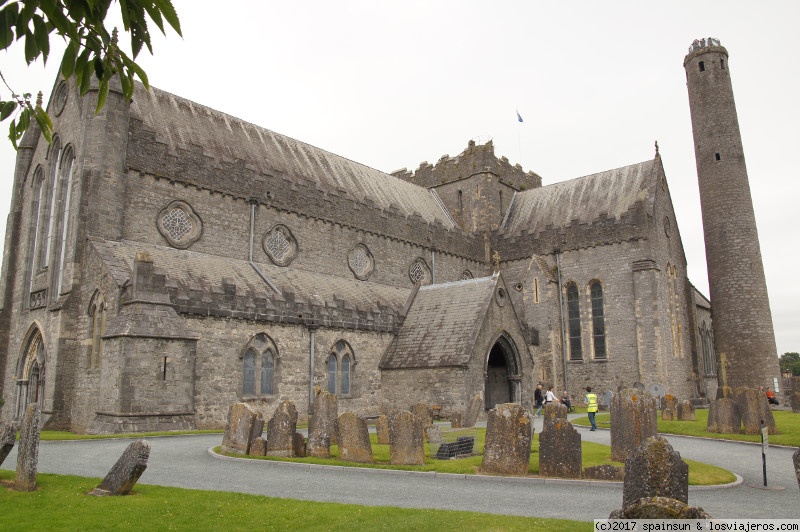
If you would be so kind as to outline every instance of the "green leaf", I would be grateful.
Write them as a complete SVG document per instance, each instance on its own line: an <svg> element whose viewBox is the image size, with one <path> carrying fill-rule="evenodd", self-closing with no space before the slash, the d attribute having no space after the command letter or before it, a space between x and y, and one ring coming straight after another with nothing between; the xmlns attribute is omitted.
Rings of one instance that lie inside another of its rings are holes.
<svg viewBox="0 0 800 532"><path fill-rule="evenodd" d="M25 35L25 56L27 64L31 64L39 55L40 51L37 45L36 40L34 36L30 30L26 30Z"/></svg>
<svg viewBox="0 0 800 532"><path fill-rule="evenodd" d="M9 135L8 137L11 141L16 151L18 149L17 142L17 137L16 122L13 118L9 126Z"/></svg>
<svg viewBox="0 0 800 532"><path fill-rule="evenodd" d="M34 111L34 116L40 128L40 131L49 144L52 141L53 125L49 115L40 107L38 105Z"/></svg>
<svg viewBox="0 0 800 532"><path fill-rule="evenodd" d="M17 106L16 102L12 101L6 101L4 102L0 101L0 121L3 121L9 117L16 110Z"/></svg>
<svg viewBox="0 0 800 532"><path fill-rule="evenodd" d="M143 6L147 13L150 17L155 23L162 33L165 34L161 13L157 5L154 3L145 2Z"/></svg>
<svg viewBox="0 0 800 532"><path fill-rule="evenodd" d="M36 39L37 46L41 53L45 64L49 55L50 48L49 45L49 31L46 22L39 14L35 14L33 18L34 26L34 35Z"/></svg>
<svg viewBox="0 0 800 532"><path fill-rule="evenodd" d="M131 62L131 66L133 70L142 82L147 90L149 90L149 82L147 76L145 72L139 65L132 61Z"/></svg>
<svg viewBox="0 0 800 532"><path fill-rule="evenodd" d="M95 112L97 115L105 104L109 91L109 80L100 80L99 85L99 89L97 105Z"/></svg>
<svg viewBox="0 0 800 532"><path fill-rule="evenodd" d="M157 5L164 17L173 29L178 35L182 36L179 18L170 0L154 0L154 3Z"/></svg>
<svg viewBox="0 0 800 532"><path fill-rule="evenodd" d="M70 41L66 48L66 49L62 58L61 68L61 72L64 77L68 79L72 76L75 70L78 46L76 42Z"/></svg>
<svg viewBox="0 0 800 532"><path fill-rule="evenodd" d="M0 49L5 49L14 41L14 32L12 28L16 21L18 12L17 9L19 4L13 3L0 10Z"/></svg>

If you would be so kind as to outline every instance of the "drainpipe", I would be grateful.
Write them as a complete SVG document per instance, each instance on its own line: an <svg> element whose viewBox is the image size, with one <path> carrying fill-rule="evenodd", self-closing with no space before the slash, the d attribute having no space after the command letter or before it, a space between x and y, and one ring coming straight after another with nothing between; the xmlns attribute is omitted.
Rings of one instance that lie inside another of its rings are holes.
<svg viewBox="0 0 800 532"><path fill-rule="evenodd" d="M562 344L563 373L564 387L565 392L568 386L567 371L567 356L566 335L564 313L563 297L562 282L560 262L560 250L555 251L557 266L557 274L559 298Z"/></svg>
<svg viewBox="0 0 800 532"><path fill-rule="evenodd" d="M250 225L249 254L248 260L250 265L268 286L278 295L282 297L281 293L279 290L258 267L253 260L254 240L255 208L258 204L258 200L255 198L250 198L249 202L251 206Z"/></svg>
<svg viewBox="0 0 800 532"><path fill-rule="evenodd" d="M432 281L431 279L432 284L436 284L436 269L435 256L435 252L434 248L431 248L431 267Z"/></svg>
<svg viewBox="0 0 800 532"><path fill-rule="evenodd" d="M314 374L315 334L316 326L313 324L308 324L308 328L310 336L309 359L309 395L308 412L310 416L313 412L314 394Z"/></svg>

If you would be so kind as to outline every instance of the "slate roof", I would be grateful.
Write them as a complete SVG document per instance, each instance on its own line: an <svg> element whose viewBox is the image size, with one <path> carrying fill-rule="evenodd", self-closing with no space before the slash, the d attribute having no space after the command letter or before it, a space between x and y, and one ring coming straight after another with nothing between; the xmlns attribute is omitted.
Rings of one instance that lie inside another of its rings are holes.
<svg viewBox="0 0 800 532"><path fill-rule="evenodd" d="M503 225L500 230L508 234L516 234L527 228L528 234L535 235L550 225L556 229L577 223L590 223L600 218L603 213L609 218L619 218L641 201L650 202L654 201L652 188L656 181L653 177L656 167L656 159L520 192L515 194Z"/></svg>
<svg viewBox="0 0 800 532"><path fill-rule="evenodd" d="M427 189L337 155L153 87L147 92L141 84L137 83L130 112L131 118L141 120L146 129L155 133L155 140L166 145L169 153L176 155L178 147L190 151L199 147L203 155L217 161L241 161L258 174L282 173L292 178L309 180L322 190L351 196L356 201L371 200L379 209L396 208L406 216L417 213L427 222L437 221L446 227L454 227L453 223L445 211Z"/></svg>
<svg viewBox="0 0 800 532"><path fill-rule="evenodd" d="M499 278L495 276L424 286L420 288L409 310L402 327L384 355L380 365L381 369L425 368L463 366L468 364Z"/></svg>
<svg viewBox="0 0 800 532"><path fill-rule="evenodd" d="M236 296L247 296L282 301L282 297L274 293L258 275L246 260L239 260L161 246L124 240L120 242L91 238L91 243L120 287L132 280L133 265L137 252L146 251L152 259L155 267L166 276L168 288L176 293L204 292L220 294L223 290L223 280L228 284L236 284ZM377 305L389 307L399 314L402 310L412 288L401 288L358 280L259 263L259 267L284 295L291 294L295 301L310 304L336 306L335 300L343 301L348 308L377 311Z"/></svg>

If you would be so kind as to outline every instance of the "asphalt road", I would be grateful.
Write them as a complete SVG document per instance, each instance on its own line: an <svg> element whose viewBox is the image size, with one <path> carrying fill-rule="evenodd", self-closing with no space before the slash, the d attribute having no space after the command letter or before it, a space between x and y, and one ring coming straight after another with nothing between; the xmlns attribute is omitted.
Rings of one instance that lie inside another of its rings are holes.
<svg viewBox="0 0 800 532"><path fill-rule="evenodd" d="M622 484L551 479L525 479L385 471L224 458L210 454L209 449L221 443L221 434L149 438L152 448L147 470L138 482L146 484L247 493L304 500L388 506L476 511L489 513L583 520L603 518L622 505ZM667 436L672 446L685 458L721 466L739 475L743 480L730 488L689 488L689 504L702 507L715 518L800 518L800 496L792 462L794 449L771 447L767 454L768 489L763 489L761 445L673 436ZM38 472L97 477L105 476L132 439L40 442ZM578 427L584 440L609 444L609 431ZM13 470L17 464L15 450L0 467ZM536 418L536 431L541 429L541 418Z"/></svg>

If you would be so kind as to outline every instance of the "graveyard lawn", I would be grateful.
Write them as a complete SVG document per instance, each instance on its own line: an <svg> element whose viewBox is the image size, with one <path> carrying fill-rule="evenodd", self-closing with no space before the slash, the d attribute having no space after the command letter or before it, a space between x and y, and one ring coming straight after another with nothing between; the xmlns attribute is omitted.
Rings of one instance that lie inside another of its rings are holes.
<svg viewBox="0 0 800 532"><path fill-rule="evenodd" d="M587 522L450 511L323 503L223 492L193 490L137 484L132 495L116 497L95 497L87 495L101 480L82 477L42 474L38 476L38 489L34 492L17 492L6 486L14 480L14 471L0 470L0 530L95 530L112 528L116 530L145 530L182 529L195 531L238 530L351 530L384 528L390 522L392 530L531 530L552 531L592 530L592 522Z"/></svg>
<svg viewBox="0 0 800 532"><path fill-rule="evenodd" d="M711 433L706 431L709 409L695 409L696 421L663 421L659 410L658 415L658 432L664 434L670 434L761 443L761 435ZM800 447L800 414L787 410L771 410L779 433L769 436L769 443L793 447ZM609 414L603 413L595 416L599 428L610 428ZM574 424L585 426L589 425L588 419L584 418L570 420Z"/></svg>
<svg viewBox="0 0 800 532"><path fill-rule="evenodd" d="M485 433L484 428L474 428L475 441L474 456L445 460L431 458L430 444L425 443L425 464L420 466L391 465L389 445L377 443L377 437L375 433L370 434L374 463L370 464L342 461L338 459L339 454L337 445L331 445L331 459L314 457L290 458L263 456L245 456L221 452L220 445L214 448L214 452L227 456L258 460L284 461L311 464L383 469L423 471L458 474L480 474ZM689 485L715 485L729 483L735 481L735 475L727 470L710 465L689 460L685 460L689 467ZM582 468L606 464L623 467L624 463L612 461L610 447L605 445L589 442L581 442ZM539 434L535 433L531 448L528 476L539 476Z"/></svg>

